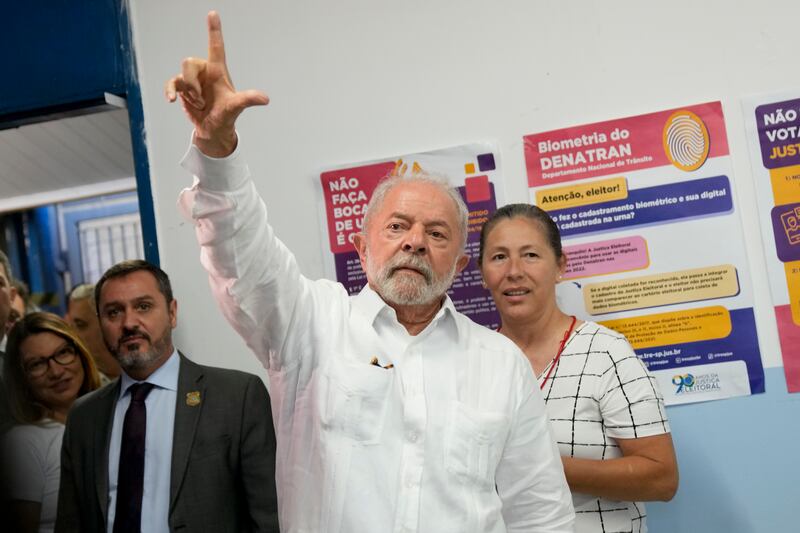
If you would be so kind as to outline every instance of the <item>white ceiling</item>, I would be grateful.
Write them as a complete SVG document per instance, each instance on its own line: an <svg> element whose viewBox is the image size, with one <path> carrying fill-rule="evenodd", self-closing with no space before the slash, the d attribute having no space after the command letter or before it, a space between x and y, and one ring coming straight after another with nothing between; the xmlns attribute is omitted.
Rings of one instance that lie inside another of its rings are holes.
<svg viewBox="0 0 800 533"><path fill-rule="evenodd" d="M86 197L136 189L127 109L115 110L45 122L0 131L0 213Z"/></svg>

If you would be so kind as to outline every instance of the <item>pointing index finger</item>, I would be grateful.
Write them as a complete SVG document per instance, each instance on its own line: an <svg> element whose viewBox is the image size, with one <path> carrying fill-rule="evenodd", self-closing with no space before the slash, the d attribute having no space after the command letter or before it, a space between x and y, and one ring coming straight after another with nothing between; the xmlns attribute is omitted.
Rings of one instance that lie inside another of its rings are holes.
<svg viewBox="0 0 800 533"><path fill-rule="evenodd" d="M225 64L225 51L221 23L219 15L216 11L210 11L207 18L208 28L208 58L209 62L220 63Z"/></svg>

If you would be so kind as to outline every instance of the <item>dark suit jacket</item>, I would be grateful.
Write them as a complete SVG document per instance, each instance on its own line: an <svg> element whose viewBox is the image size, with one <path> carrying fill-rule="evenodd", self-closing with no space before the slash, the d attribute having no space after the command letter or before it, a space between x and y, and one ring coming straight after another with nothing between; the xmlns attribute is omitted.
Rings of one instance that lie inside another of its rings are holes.
<svg viewBox="0 0 800 533"><path fill-rule="evenodd" d="M278 532L275 474L275 437L269 400L265 387L259 378L242 372L197 365L180 354L180 361L173 442L170 493L169 526L171 531L194 532ZM63 439L60 488L56 532L105 533L108 507L108 468L109 444L115 406L121 382L117 380L79 400L69 414ZM199 392L200 402L187 401L187 394Z"/></svg>

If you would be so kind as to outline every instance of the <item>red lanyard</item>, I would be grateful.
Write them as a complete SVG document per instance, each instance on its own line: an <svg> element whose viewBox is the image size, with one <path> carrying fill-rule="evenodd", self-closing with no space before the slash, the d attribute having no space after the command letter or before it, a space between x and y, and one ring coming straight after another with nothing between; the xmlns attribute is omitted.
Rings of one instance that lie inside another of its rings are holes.
<svg viewBox="0 0 800 533"><path fill-rule="evenodd" d="M556 355L553 359L551 363L550 368L540 386L540 389L543 390L545 385L558 362L560 357L571 334L573 330L574 326L576 322L576 316L572 316L572 320L569 329L565 333L563 338L560 344L558 351Z"/></svg>

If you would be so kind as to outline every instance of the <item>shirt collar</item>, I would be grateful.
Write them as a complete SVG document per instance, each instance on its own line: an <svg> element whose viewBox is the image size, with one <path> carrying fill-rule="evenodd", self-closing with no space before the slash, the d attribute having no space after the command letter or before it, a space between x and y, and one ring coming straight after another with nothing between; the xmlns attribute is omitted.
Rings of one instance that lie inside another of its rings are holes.
<svg viewBox="0 0 800 533"><path fill-rule="evenodd" d="M353 309L365 319L369 324L373 324L379 313L389 306L383 300L367 283L358 294L353 297Z"/></svg>
<svg viewBox="0 0 800 533"><path fill-rule="evenodd" d="M368 283L353 299L353 307L371 326L380 314L397 322L396 314L393 308L386 303L375 290L373 290ZM457 325L457 320L455 320L456 310L449 295L445 295L444 301L442 306L433 319L432 323L445 318L453 321Z"/></svg>
<svg viewBox="0 0 800 533"><path fill-rule="evenodd" d="M442 320L453 325L456 329L456 333L459 337L462 334L460 322L457 318L458 313L449 295L445 294L445 299L440 312L437 316L442 316Z"/></svg>
<svg viewBox="0 0 800 533"><path fill-rule="evenodd" d="M172 353L166 362L149 376L141 382L145 382L150 383L159 388L170 390L177 390L179 368L180 364L180 359L176 348ZM132 385L140 382L130 377L123 371L120 378L121 380L120 397L124 396Z"/></svg>

